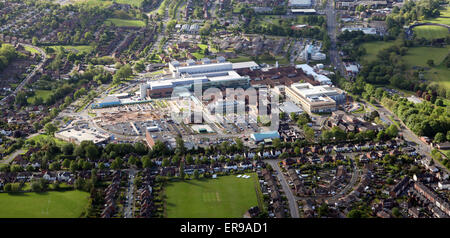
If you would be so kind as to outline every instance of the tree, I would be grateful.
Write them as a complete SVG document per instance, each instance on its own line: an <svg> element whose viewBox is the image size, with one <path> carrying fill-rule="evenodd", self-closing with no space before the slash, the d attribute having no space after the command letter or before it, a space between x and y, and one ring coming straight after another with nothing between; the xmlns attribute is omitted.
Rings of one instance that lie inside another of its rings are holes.
<svg viewBox="0 0 450 238"><path fill-rule="evenodd" d="M111 168L117 170L117 169L121 169L122 165L122 163L123 163L121 158L119 157L117 157L111 164Z"/></svg>
<svg viewBox="0 0 450 238"><path fill-rule="evenodd" d="M185 177L184 167L184 163L181 163L179 169L180 173L179 171L180 175L180 177L183 181Z"/></svg>
<svg viewBox="0 0 450 238"><path fill-rule="evenodd" d="M194 178L197 179L199 178L199 172L196 168L196 170L194 170Z"/></svg>
<svg viewBox="0 0 450 238"><path fill-rule="evenodd" d="M27 105L27 101L26 94L24 92L20 91L21 92L18 92L15 98L15 105L19 107L19 108L23 106Z"/></svg>
<svg viewBox="0 0 450 238"><path fill-rule="evenodd" d="M74 150L74 147L72 143L66 143L68 144L64 144L62 147L62 151L64 155L72 155Z"/></svg>
<svg viewBox="0 0 450 238"><path fill-rule="evenodd" d="M87 159L88 158L94 160L98 159L100 155L100 153L97 147L98 146L92 145L88 145L85 149Z"/></svg>
<svg viewBox="0 0 450 238"><path fill-rule="evenodd" d="M113 78L114 83L120 83L120 81L129 77L132 75L132 70L130 65L129 64L125 64L127 65L122 66L115 74Z"/></svg>
<svg viewBox="0 0 450 238"><path fill-rule="evenodd" d="M394 207L392 210L392 214L396 217L399 218L397 217L401 217L401 215L400 211L398 207Z"/></svg>
<svg viewBox="0 0 450 238"><path fill-rule="evenodd" d="M145 66L142 62L138 61L139 62L136 62L134 66L134 70L138 73L139 73L145 70Z"/></svg>
<svg viewBox="0 0 450 238"><path fill-rule="evenodd" d="M186 150L185 145L184 147L184 142L181 136L177 136L176 141L176 151L179 153L184 154Z"/></svg>
<svg viewBox="0 0 450 238"><path fill-rule="evenodd" d="M363 217L363 213L359 210L358 209L354 209L350 211L347 215L348 218L361 218Z"/></svg>
<svg viewBox="0 0 450 238"><path fill-rule="evenodd" d="M443 133L442 132L438 132L438 134L437 132L434 138L434 142L437 143L441 143L445 141L446 139Z"/></svg>
<svg viewBox="0 0 450 238"><path fill-rule="evenodd" d="M398 134L398 129L396 125L392 124L386 129L386 134L391 138L393 138L397 136Z"/></svg>
<svg viewBox="0 0 450 238"><path fill-rule="evenodd" d="M318 209L318 213L319 217L323 217L328 215L329 209L327 204L325 203L323 203Z"/></svg>
<svg viewBox="0 0 450 238"><path fill-rule="evenodd" d="M49 122L45 124L44 129L45 130L47 135L53 135L58 129L53 123Z"/></svg>
<svg viewBox="0 0 450 238"><path fill-rule="evenodd" d="M314 135L314 130L310 127L306 125L304 125L303 128L306 140L308 140L310 142L314 142L315 134Z"/></svg>
<svg viewBox="0 0 450 238"><path fill-rule="evenodd" d="M37 46L39 43L38 38L34 36L32 39L32 45Z"/></svg>
<svg viewBox="0 0 450 238"><path fill-rule="evenodd" d="M281 149L282 145L281 144L281 140L278 138L274 138L276 139L273 139L272 143L274 147L274 148L279 149Z"/></svg>
<svg viewBox="0 0 450 238"><path fill-rule="evenodd" d="M192 156L189 154L186 156L186 162L188 165L192 165L194 161Z"/></svg>
<svg viewBox="0 0 450 238"><path fill-rule="evenodd" d="M3 190L6 192L11 192L12 191L12 187L11 183L8 183L4 185Z"/></svg>
<svg viewBox="0 0 450 238"><path fill-rule="evenodd" d="M152 165L152 163L149 157L148 156L144 156L141 160L142 166L144 168L150 168Z"/></svg>

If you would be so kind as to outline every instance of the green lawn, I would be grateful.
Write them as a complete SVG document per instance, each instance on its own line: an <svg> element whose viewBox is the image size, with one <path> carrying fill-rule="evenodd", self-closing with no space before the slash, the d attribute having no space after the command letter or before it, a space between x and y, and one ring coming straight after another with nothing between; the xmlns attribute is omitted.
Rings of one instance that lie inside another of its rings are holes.
<svg viewBox="0 0 450 238"><path fill-rule="evenodd" d="M62 45L58 46L50 46L48 47L55 49L53 50L57 50L58 47L61 47L67 50L69 50L77 53L80 52L90 53L93 49L93 47L89 45Z"/></svg>
<svg viewBox="0 0 450 238"><path fill-rule="evenodd" d="M441 10L440 11L440 16L436 18L428 19L421 21L424 22L428 22L442 24L450 25L450 7L445 8L447 9Z"/></svg>
<svg viewBox="0 0 450 238"><path fill-rule="evenodd" d="M366 55L363 56L363 60L365 60L369 62L376 60L376 55L377 57L378 52L391 46L394 45L394 41L387 42L381 41L377 41L373 42L370 42L362 44L366 51Z"/></svg>
<svg viewBox="0 0 450 238"><path fill-rule="evenodd" d="M447 45L445 48L425 47L418 47L410 48L407 54L403 57L409 67L418 66L426 67L431 68L425 73L426 78L450 90L450 70L443 65L443 61L450 51L450 46ZM434 62L435 66L431 67L427 65L427 60L432 59Z"/></svg>
<svg viewBox="0 0 450 238"><path fill-rule="evenodd" d="M4 193L0 193L0 218L78 218L81 214L88 204L89 193L76 190L74 191L69 191L59 192L53 191L42 193L16 193L12 194Z"/></svg>
<svg viewBox="0 0 450 238"><path fill-rule="evenodd" d="M108 6L112 4L114 2L121 4L129 4L138 8L143 0L71 0L72 3L85 3L92 6Z"/></svg>
<svg viewBox="0 0 450 238"><path fill-rule="evenodd" d="M239 178L235 175L219 177L216 179L205 179L174 182L169 183L166 188L167 203L166 208L167 217L172 218L241 218L250 207L258 205L256 190L258 185L257 176L255 173L251 173L249 179Z"/></svg>
<svg viewBox="0 0 450 238"><path fill-rule="evenodd" d="M26 49L24 50L31 52L29 53L40 54L39 51L32 47L27 46L23 47Z"/></svg>
<svg viewBox="0 0 450 238"><path fill-rule="evenodd" d="M109 24L113 23L115 26L120 27L145 27L145 23L144 21L136 20L130 20L115 18L109 18L104 22L108 24Z"/></svg>
<svg viewBox="0 0 450 238"><path fill-rule="evenodd" d="M41 142L50 141L48 140L54 141L57 146L62 146L69 143L69 142L64 141L56 138L55 137L43 134L39 134L26 140L26 142L33 141L36 143L37 142Z"/></svg>
<svg viewBox="0 0 450 238"><path fill-rule="evenodd" d="M36 94L32 97L27 98L27 102L30 103L34 103L35 99L35 98L39 97L43 99L44 101L49 98L53 94L51 90L36 90L35 93Z"/></svg>
<svg viewBox="0 0 450 238"><path fill-rule="evenodd" d="M402 57L409 69L415 66L426 67L430 69L425 73L425 77L431 81L449 89L450 89L450 70L443 65L443 61L450 51L450 46L447 45L445 48L431 47L413 47L409 48L405 56ZM395 43L393 42L376 41L378 42L372 42L361 44L366 50L366 55L363 56L363 60L370 62L375 60L377 53L381 50L391 46ZM431 58L434 62L434 66L430 67L426 62Z"/></svg>
<svg viewBox="0 0 450 238"><path fill-rule="evenodd" d="M238 55L238 57L234 58L230 58L227 60L233 63L235 63L242 62L251 61L251 58L248 56L242 55Z"/></svg>
<svg viewBox="0 0 450 238"><path fill-rule="evenodd" d="M429 40L434 39L445 38L449 33L447 28L439 26L425 25L424 26L420 26L416 27L413 29L415 33L418 37L427 39Z"/></svg>

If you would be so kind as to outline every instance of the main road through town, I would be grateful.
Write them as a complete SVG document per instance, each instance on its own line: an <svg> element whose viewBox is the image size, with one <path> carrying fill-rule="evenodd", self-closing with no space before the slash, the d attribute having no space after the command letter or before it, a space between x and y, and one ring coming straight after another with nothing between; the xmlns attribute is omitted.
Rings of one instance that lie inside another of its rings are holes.
<svg viewBox="0 0 450 238"><path fill-rule="evenodd" d="M332 64L336 67L336 69L340 71L341 75L346 75L344 65L343 65L338 52L336 42L337 35L336 30L337 32L336 26L337 22L336 21L336 12L334 8L334 1L332 0L328 0L327 5L325 10L327 18L327 30L331 43L329 53L330 60Z"/></svg>

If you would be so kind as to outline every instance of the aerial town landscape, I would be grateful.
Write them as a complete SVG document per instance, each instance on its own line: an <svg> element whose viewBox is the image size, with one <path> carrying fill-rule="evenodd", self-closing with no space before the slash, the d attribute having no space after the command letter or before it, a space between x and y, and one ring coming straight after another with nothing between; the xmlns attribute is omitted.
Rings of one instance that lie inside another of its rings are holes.
<svg viewBox="0 0 450 238"><path fill-rule="evenodd" d="M0 218L450 218L450 6L448 0L51 0L0 0Z"/></svg>

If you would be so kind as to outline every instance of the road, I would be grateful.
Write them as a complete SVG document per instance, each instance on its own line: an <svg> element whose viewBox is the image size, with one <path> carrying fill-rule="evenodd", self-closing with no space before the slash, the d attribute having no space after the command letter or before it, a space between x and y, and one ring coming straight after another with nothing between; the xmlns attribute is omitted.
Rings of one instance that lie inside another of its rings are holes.
<svg viewBox="0 0 450 238"><path fill-rule="evenodd" d="M336 43L337 34L336 31L337 31L336 26L336 12L334 8L334 4L333 0L329 0L326 7L325 11L327 18L327 28L328 34L330 38L331 44L329 52L329 55L332 66L333 65L340 71L341 75L345 76L345 68L339 56Z"/></svg>
<svg viewBox="0 0 450 238"><path fill-rule="evenodd" d="M279 164L280 159L276 160L266 160L267 163L271 165L272 168L276 171L277 171L277 176L281 184L282 188L284 191L289 203L289 207L292 219L293 218L299 218L299 210L297 200L293 193L284 176L280 168L278 162Z"/></svg>
<svg viewBox="0 0 450 238"><path fill-rule="evenodd" d="M34 69L31 73L27 75L27 76L16 88L13 93L9 95L1 100L0 99L0 104L4 104L5 100L11 96L17 95L18 92L23 89L23 88L35 75L37 71L41 69L47 59L47 55L46 55L45 51L38 47L31 45L22 43L18 43L21 45L25 47L25 46L33 48L39 51L41 57L41 61Z"/></svg>
<svg viewBox="0 0 450 238"><path fill-rule="evenodd" d="M0 164L9 164L16 156L20 154L25 153L25 150L21 149L17 150L11 154L5 157L7 158L0 160Z"/></svg>
<svg viewBox="0 0 450 238"><path fill-rule="evenodd" d="M124 218L133 218L134 216L134 203L135 199L134 190L134 183L136 171L132 169L130 170L129 171L129 178L127 191L126 196L127 199L126 200L124 208Z"/></svg>
<svg viewBox="0 0 450 238"><path fill-rule="evenodd" d="M383 120L390 121L394 124L394 122L390 119L393 118L399 122L401 126L400 132L403 136L406 141L413 142L415 148L418 154L424 155L424 156L432 158L431 155L431 147L427 144L425 142L421 141L419 137L406 126L396 115L380 104L377 105L377 109L368 103L365 103L365 106L371 108L369 109L378 111L380 116ZM450 170L444 166L438 161L434 160L435 164L439 169L450 173Z"/></svg>
<svg viewBox="0 0 450 238"><path fill-rule="evenodd" d="M161 33L157 33L157 38L156 40L151 47L150 51L149 49L149 54L156 51L158 48L161 41L165 35L166 30L166 26L169 20L169 16L167 8L165 9L163 20L161 21L163 24L163 28L161 29ZM152 14L148 13L147 12L147 16L150 18Z"/></svg>
<svg viewBox="0 0 450 238"><path fill-rule="evenodd" d="M354 161L351 157L351 154L346 154L347 157L350 158L351 162L352 162L353 168L352 176L349 183L340 191L329 199L330 203L336 203L340 198L345 196L349 191L355 187L357 181L361 174L359 173L360 171L356 165Z"/></svg>

